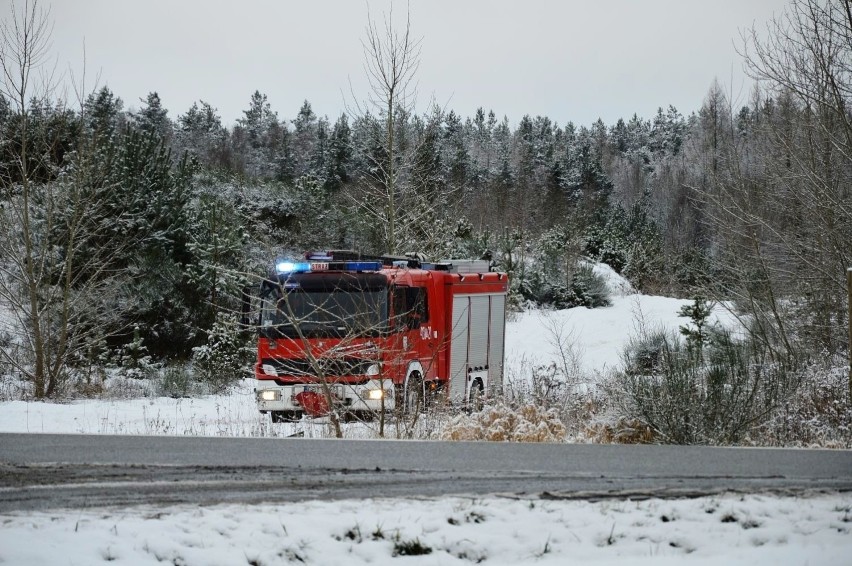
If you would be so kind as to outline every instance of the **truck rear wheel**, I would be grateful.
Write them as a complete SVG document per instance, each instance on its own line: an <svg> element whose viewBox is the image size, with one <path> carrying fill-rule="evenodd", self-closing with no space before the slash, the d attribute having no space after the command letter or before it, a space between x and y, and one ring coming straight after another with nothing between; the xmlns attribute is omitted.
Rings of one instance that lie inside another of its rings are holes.
<svg viewBox="0 0 852 566"><path fill-rule="evenodd" d="M468 402L468 410L472 412L480 412L484 407L484 401L485 397L483 384L480 379L476 379L471 385Z"/></svg>

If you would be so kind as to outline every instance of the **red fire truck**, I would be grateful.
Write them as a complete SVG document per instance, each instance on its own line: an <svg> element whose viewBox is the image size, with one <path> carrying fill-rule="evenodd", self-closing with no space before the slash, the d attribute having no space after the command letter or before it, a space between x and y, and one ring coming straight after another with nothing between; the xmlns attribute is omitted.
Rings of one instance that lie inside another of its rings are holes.
<svg viewBox="0 0 852 566"><path fill-rule="evenodd" d="M509 281L505 273L491 272L487 260L448 260L430 264L413 258L377 257L367 258L349 250L306 254L306 261L277 261L273 272L261 285L258 353L255 368L257 403L261 413L271 413L274 422L329 413L332 408L346 414L370 414L397 409L408 411L419 410L430 403L443 401L462 406L480 403L484 395L502 390L506 301Z"/></svg>

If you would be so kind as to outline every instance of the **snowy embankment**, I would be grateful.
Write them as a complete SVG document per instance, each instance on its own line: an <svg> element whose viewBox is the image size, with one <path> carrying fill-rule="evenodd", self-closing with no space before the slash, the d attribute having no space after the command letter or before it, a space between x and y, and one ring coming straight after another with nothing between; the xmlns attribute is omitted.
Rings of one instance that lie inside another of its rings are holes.
<svg viewBox="0 0 852 566"><path fill-rule="evenodd" d="M593 271L605 280L610 293L611 306L604 308L589 309L583 307L554 311L531 310L518 314L507 326L506 351L506 370L509 377L528 371L530 366L554 364L561 365L567 360L586 381L593 381L610 370L621 367L623 350L630 341L642 335L660 330L677 333L680 326L687 324L688 320L678 315L681 308L692 301L666 297L641 295L635 292L629 282L604 264L594 264ZM733 318L724 308L716 306L709 323L730 327L735 325Z"/></svg>
<svg viewBox="0 0 852 566"><path fill-rule="evenodd" d="M624 296L613 296L610 307L591 309L581 307L557 311L531 310L518 314L507 326L506 351L506 366L508 376L523 371L525 365L546 365L551 363L562 364L562 351L576 361L580 372L590 378L621 366L621 354L626 344L641 333L661 329L677 332L678 327L688 321L677 315L679 309L690 302L671 298L633 294Z"/></svg>
<svg viewBox="0 0 852 566"><path fill-rule="evenodd" d="M193 507L183 506L65 512L43 512L0 516L0 563L17 565L114 564L248 565L301 564L487 564L496 565L577 563L651 565L700 564L753 565L758 564L847 565L852 554L852 496L787 497L725 495L684 500L605 501L595 502L500 499L382 500L326 502L319 501L278 505Z"/></svg>

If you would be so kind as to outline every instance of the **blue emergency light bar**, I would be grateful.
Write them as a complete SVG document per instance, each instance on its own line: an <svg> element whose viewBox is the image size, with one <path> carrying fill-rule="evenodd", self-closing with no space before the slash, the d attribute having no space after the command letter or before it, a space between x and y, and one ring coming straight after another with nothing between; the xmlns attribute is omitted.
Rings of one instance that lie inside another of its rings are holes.
<svg viewBox="0 0 852 566"><path fill-rule="evenodd" d="M306 262L292 262L282 261L276 263L276 269L278 273L295 273L306 272L311 271L311 264Z"/></svg>
<svg viewBox="0 0 852 566"><path fill-rule="evenodd" d="M368 271L379 271L382 267L382 263L378 261L350 261L328 262L300 262L278 261L275 266L278 274L300 273L324 271L349 271L353 272Z"/></svg>

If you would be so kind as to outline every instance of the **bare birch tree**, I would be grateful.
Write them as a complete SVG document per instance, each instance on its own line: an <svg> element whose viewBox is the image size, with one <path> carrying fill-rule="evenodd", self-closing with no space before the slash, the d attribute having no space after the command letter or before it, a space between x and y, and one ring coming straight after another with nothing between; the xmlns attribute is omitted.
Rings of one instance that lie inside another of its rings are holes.
<svg viewBox="0 0 852 566"><path fill-rule="evenodd" d="M49 140L39 139L30 132L30 116L28 104L30 100L47 97L54 85L36 82L45 78L38 73L45 69L49 49L51 32L48 13L39 9L36 0L31 4L26 0L20 12L12 3L10 17L0 24L0 67L3 73L2 89L16 117L16 123L8 126L9 137L14 136L17 149L13 166L3 174L2 181L4 204L2 211L2 252L0 256L3 272L0 282L0 292L9 303L18 325L29 329L26 346L32 353L32 369L23 372L34 381L35 397L43 397L51 387L48 346L48 321L42 316L46 311L40 291L45 272L46 250L39 249L39 240L35 233L39 220L33 216L38 187L33 182L31 168L40 155L35 146L49 144ZM4 350L3 354L13 366L20 367L17 360L11 358L10 352Z"/></svg>
<svg viewBox="0 0 852 566"><path fill-rule="evenodd" d="M0 64L3 94L10 100L11 114L5 125L3 142L12 146L11 166L0 172L0 305L12 315L10 333L17 348L0 349L3 360L33 386L32 395L38 399L59 395L71 364L80 365L93 355L92 349L115 329L118 298L122 291L122 274L109 269L110 259L127 245L113 240L91 219L104 217L99 194L111 187L92 188L90 180L104 172L80 131L84 118L67 109L63 100L55 97L57 83L47 61L52 29L48 11L39 9L38 0L26 0L19 11L13 3L10 16L0 26ZM44 108L52 109L53 122L45 118ZM63 139L60 133L74 132ZM70 143L71 147L58 147Z"/></svg>
<svg viewBox="0 0 852 566"><path fill-rule="evenodd" d="M404 235L408 227L400 224L411 192L410 171L414 153L413 148L400 143L399 136L408 118L414 113L417 91L415 77L419 66L421 39L412 37L409 13L401 31L394 26L392 10L378 23L368 14L368 22L362 42L364 53L364 68L370 91L365 101L354 101L352 113L356 114L353 121L364 120L371 126L374 134L373 147L363 148L371 173L364 178L363 194L356 198L356 204L379 229L378 237L382 252L394 254L403 251L399 248L407 239Z"/></svg>

